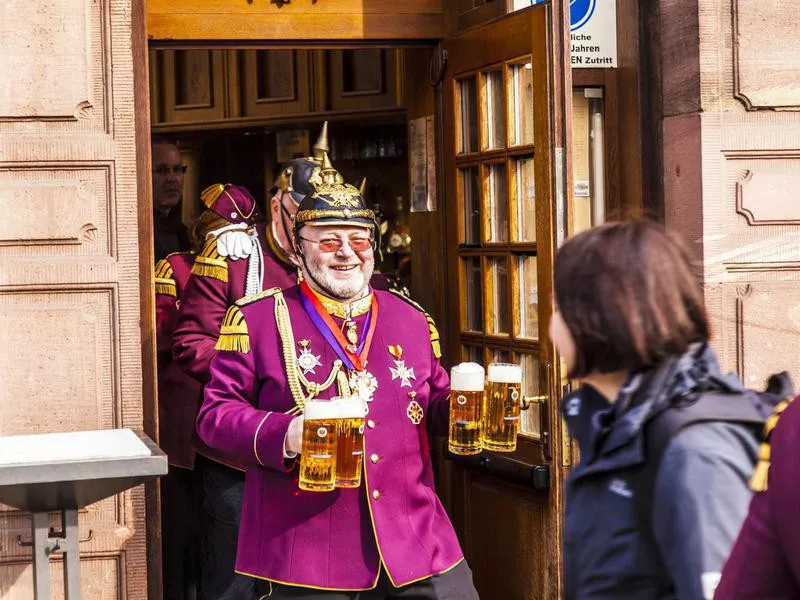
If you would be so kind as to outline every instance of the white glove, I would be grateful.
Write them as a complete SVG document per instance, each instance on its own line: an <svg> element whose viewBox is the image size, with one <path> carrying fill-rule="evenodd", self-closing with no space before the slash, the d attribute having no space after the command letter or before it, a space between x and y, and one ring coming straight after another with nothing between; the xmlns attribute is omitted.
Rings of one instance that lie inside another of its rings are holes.
<svg viewBox="0 0 800 600"><path fill-rule="evenodd" d="M206 235L206 239L212 238L216 238L217 242L217 251L221 257L226 257L232 260L237 260L249 257L253 250L253 243L248 232L249 225L243 223L238 224L233 224L211 231Z"/></svg>

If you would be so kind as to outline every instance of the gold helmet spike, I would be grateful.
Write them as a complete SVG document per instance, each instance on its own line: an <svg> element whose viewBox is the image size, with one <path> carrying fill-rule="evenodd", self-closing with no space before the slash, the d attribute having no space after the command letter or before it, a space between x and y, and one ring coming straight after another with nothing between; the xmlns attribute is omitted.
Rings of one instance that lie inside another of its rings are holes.
<svg viewBox="0 0 800 600"><path fill-rule="evenodd" d="M359 192L362 197L364 197L366 192L367 177L363 177L359 187Z"/></svg>
<svg viewBox="0 0 800 600"><path fill-rule="evenodd" d="M328 121L324 121L322 128L318 138L313 147L313 156L315 160L322 161L324 154L330 152L330 149L328 139Z"/></svg>
<svg viewBox="0 0 800 600"><path fill-rule="evenodd" d="M333 185L341 180L341 176L333 166L327 153L328 152L323 152L322 165L320 172L320 177L323 183Z"/></svg>

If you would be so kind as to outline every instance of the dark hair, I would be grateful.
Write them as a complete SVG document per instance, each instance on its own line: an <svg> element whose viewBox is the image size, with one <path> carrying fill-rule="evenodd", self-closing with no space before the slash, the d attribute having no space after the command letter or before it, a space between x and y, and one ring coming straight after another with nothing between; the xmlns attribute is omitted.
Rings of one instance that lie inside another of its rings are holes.
<svg viewBox="0 0 800 600"><path fill-rule="evenodd" d="M657 365L668 357L683 354L692 343L708 341L710 333L701 288L692 270L688 252L682 242L666 232L662 226L651 221L639 220L604 225L582 232L566 242L557 253L554 268L556 303L576 345L576 356L570 377L582 377L593 372L606 373L624 370L633 371Z"/></svg>

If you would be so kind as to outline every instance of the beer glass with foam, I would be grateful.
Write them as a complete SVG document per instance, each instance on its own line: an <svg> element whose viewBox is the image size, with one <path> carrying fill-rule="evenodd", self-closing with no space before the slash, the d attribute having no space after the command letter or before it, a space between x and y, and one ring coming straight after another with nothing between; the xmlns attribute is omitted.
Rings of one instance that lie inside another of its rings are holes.
<svg viewBox="0 0 800 600"><path fill-rule="evenodd" d="M450 376L451 387L450 404L450 419L448 447L453 454L462 455L473 455L481 452L481 439L483 402L485 381L485 372L483 367L476 363L468 362L456 365L451 369Z"/></svg>
<svg viewBox="0 0 800 600"><path fill-rule="evenodd" d="M349 398L335 398L334 402L338 405L336 473L335 486L339 488L356 488L360 486L363 460L365 417L367 408L364 400L357 396L353 396Z"/></svg>
<svg viewBox="0 0 800 600"><path fill-rule="evenodd" d="M300 466L299 485L300 489L310 491L330 491L335 490L338 415L340 410L338 402L326 401L307 401L304 405L304 418Z"/></svg>
<svg viewBox="0 0 800 600"><path fill-rule="evenodd" d="M483 430L481 438L482 449L500 452L513 452L516 448L516 441L520 423L520 416L522 405L521 386L522 376L521 367L515 364L499 363L491 363L488 368L486 388L483 405Z"/></svg>

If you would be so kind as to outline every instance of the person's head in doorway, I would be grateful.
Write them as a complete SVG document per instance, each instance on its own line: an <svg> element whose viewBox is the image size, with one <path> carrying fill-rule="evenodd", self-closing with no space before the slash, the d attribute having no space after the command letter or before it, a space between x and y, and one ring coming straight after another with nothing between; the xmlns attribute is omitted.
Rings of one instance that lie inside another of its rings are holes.
<svg viewBox="0 0 800 600"><path fill-rule="evenodd" d="M313 153L311 157L295 158L284 166L270 191L271 197L269 205L269 211L271 218L271 229L272 237L284 252L291 255L294 247L293 219L303 198L314 192L314 182L318 182L324 154L329 151L328 134L328 125L326 120L323 125L319 136L313 147Z"/></svg>
<svg viewBox="0 0 800 600"><path fill-rule="evenodd" d="M666 359L684 354L692 344L706 342L709 337L709 326L703 304L702 292L692 270L688 253L683 244L654 222L640 220L599 226L579 234L564 244L556 256L554 268L556 310L550 324L550 337L565 360L571 377L591 383L606 379L624 380L629 373L658 366Z"/></svg>
<svg viewBox="0 0 800 600"><path fill-rule="evenodd" d="M339 301L350 302L363 296L368 292L369 284L374 268L374 235L375 217L373 211L366 208L363 198L357 188L344 182L339 174L332 166L326 154L314 192L303 199L295 217L295 251L300 260L303 276L314 290Z"/></svg>
<svg viewBox="0 0 800 600"><path fill-rule="evenodd" d="M159 212L165 214L178 205L182 197L184 177L187 167L183 164L180 152L174 143L166 140L157 140L152 143L153 196L154 208Z"/></svg>

